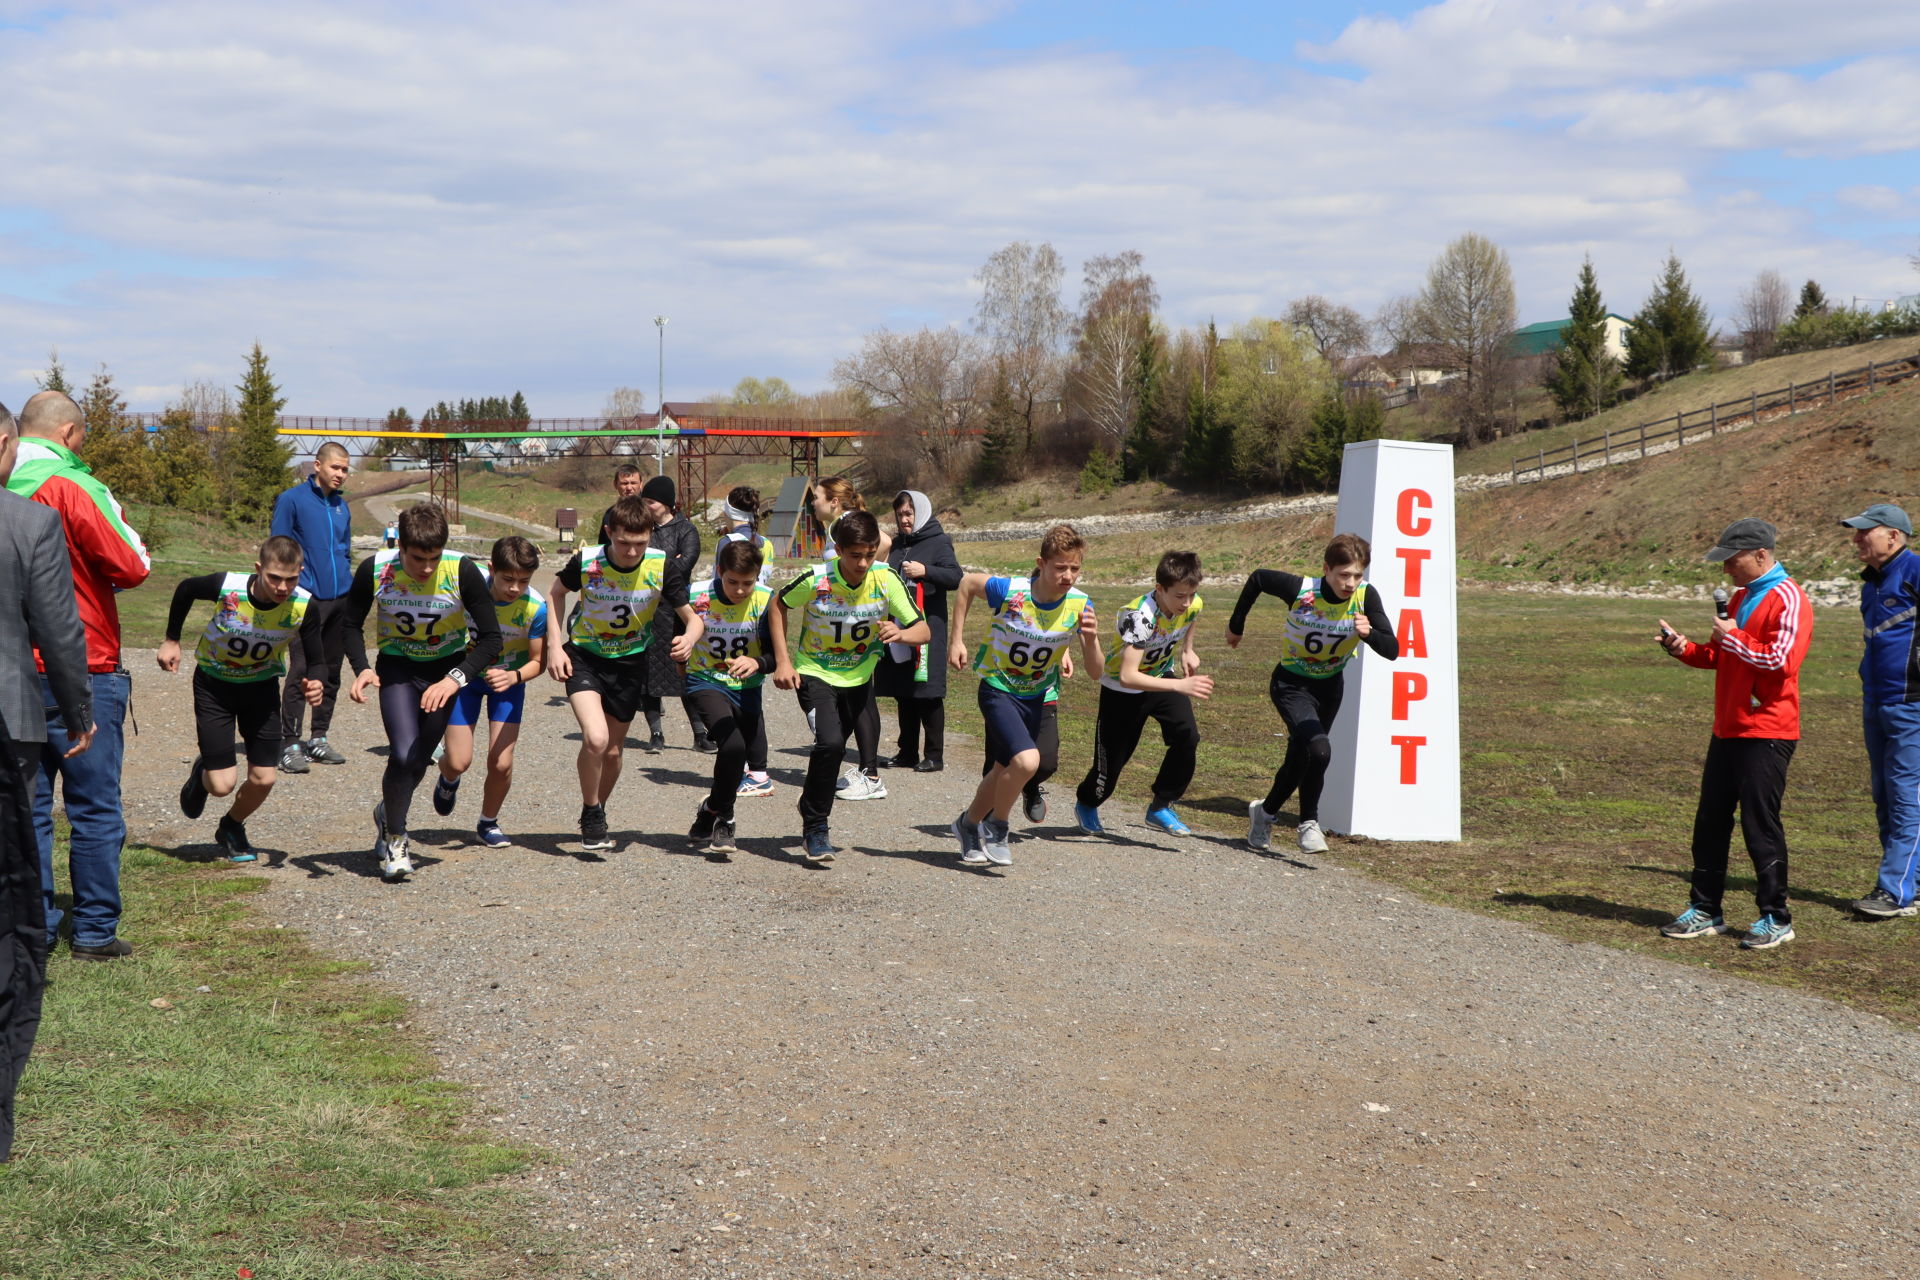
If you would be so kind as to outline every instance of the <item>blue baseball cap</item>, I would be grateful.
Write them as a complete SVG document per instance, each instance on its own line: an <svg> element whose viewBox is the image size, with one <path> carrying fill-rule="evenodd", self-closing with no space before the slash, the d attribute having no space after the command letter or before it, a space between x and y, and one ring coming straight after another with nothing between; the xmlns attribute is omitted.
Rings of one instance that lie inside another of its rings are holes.
<svg viewBox="0 0 1920 1280"><path fill-rule="evenodd" d="M1878 503L1870 506L1860 515L1840 521L1842 526L1863 530L1882 526L1892 528L1910 537L1913 533L1911 519L1901 507L1887 503Z"/></svg>

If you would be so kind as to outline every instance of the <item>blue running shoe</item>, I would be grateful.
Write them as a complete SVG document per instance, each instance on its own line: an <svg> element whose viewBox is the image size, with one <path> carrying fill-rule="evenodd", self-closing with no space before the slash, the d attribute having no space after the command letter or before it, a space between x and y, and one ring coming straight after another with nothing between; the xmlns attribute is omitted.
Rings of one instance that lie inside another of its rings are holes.
<svg viewBox="0 0 1920 1280"><path fill-rule="evenodd" d="M750 773L743 776L736 793L738 798L748 798L772 796L774 788L770 778L754 778Z"/></svg>
<svg viewBox="0 0 1920 1280"><path fill-rule="evenodd" d="M1793 939L1795 935L1790 923L1778 920L1768 912L1752 925L1740 943L1742 949L1770 949Z"/></svg>
<svg viewBox="0 0 1920 1280"><path fill-rule="evenodd" d="M501 828L497 820L481 818L477 824L476 831L479 840L488 847L497 848L510 847L513 841Z"/></svg>
<svg viewBox="0 0 1920 1280"><path fill-rule="evenodd" d="M1182 836L1191 835L1191 830L1179 817L1170 805L1151 809L1146 814L1146 823L1173 835Z"/></svg>
<svg viewBox="0 0 1920 1280"><path fill-rule="evenodd" d="M1672 939L1685 940L1713 934L1723 934L1727 932L1727 927L1722 917L1712 915L1697 906L1689 906L1685 911L1659 930L1662 936Z"/></svg>
<svg viewBox="0 0 1920 1280"><path fill-rule="evenodd" d="M1106 834L1100 820L1098 807L1089 806L1076 802L1074 809L1076 827L1083 833L1091 835L1101 835Z"/></svg>
<svg viewBox="0 0 1920 1280"><path fill-rule="evenodd" d="M821 827L806 831L803 836L803 858L808 864L821 865L833 861L835 857L835 850L827 828Z"/></svg>
<svg viewBox="0 0 1920 1280"><path fill-rule="evenodd" d="M443 775L439 775L436 779L431 798L434 811L441 816L448 816L453 812L456 803L459 779L449 780Z"/></svg>

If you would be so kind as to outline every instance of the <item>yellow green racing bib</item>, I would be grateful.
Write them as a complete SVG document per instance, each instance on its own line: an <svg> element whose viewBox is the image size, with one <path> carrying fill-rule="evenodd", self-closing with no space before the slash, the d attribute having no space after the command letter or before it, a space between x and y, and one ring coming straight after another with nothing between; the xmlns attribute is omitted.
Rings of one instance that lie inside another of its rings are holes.
<svg viewBox="0 0 1920 1280"><path fill-rule="evenodd" d="M229 573L224 576L214 614L195 646L198 669L211 677L234 683L248 683L275 678L285 673L287 648L301 627L311 597L308 591L298 588L281 604L264 608L252 604L249 594L250 573Z"/></svg>
<svg viewBox="0 0 1920 1280"><path fill-rule="evenodd" d="M461 653L468 647L469 621L459 592L459 569L464 553L444 550L435 569L426 582L414 579L405 571L398 548L379 551L374 562L378 647L384 653L424 662Z"/></svg>
<svg viewBox="0 0 1920 1280"><path fill-rule="evenodd" d="M989 685L1019 697L1034 697L1047 694L1058 686L1060 662L1073 642L1089 598L1077 589L1070 589L1061 600L1043 609L1033 598L1030 577L1011 577L1001 607L994 612L989 631L976 652L973 664Z"/></svg>

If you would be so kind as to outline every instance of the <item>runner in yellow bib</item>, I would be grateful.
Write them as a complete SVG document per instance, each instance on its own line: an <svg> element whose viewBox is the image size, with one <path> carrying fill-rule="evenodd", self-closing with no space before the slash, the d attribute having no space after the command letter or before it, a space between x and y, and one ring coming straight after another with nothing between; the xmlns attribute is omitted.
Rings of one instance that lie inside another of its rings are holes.
<svg viewBox="0 0 1920 1280"><path fill-rule="evenodd" d="M931 631L895 571L876 562L881 540L877 520L862 509L842 514L832 528L839 555L792 580L776 595L770 616L777 688L798 691L800 704L813 726L814 739L799 807L805 860L816 865L834 860L829 826L835 795L834 783L847 741L862 715L874 715L872 679L883 644L926 644ZM791 618L798 614L797 659L790 659L786 648Z"/></svg>
<svg viewBox="0 0 1920 1280"><path fill-rule="evenodd" d="M232 862L254 862L258 857L246 834L244 821L263 804L275 783L281 751L280 678L286 671L288 648L300 637L310 594L297 586L304 558L298 541L275 535L262 544L253 573L218 573L182 580L175 589L164 639L155 656L162 671L178 672L181 661L181 634L193 603L210 600L218 606L196 645L196 668L192 679L198 753L180 793L180 807L187 818L199 819L208 798L234 795L233 803L216 827L215 840ZM236 726L245 745L248 767L246 781L238 785L238 754L235 747ZM324 692L318 679L300 682L307 703L318 706ZM318 635L314 635L313 670L319 671Z"/></svg>
<svg viewBox="0 0 1920 1280"><path fill-rule="evenodd" d="M1062 663L1076 641L1082 646L1089 672L1101 662L1096 613L1086 595L1074 588L1082 569L1085 542L1072 527L1061 523L1049 529L1041 542L1033 573L1027 577L998 577L974 572L961 578L947 659L954 671L964 670L968 662L963 631L971 600L984 599L993 619L973 663L982 678L977 692L992 769L981 781L970 805L951 827L960 843L961 862L968 866L1011 865L1009 824L1013 805L1040 767L1042 753L1038 742L1048 701L1059 683Z"/></svg>
<svg viewBox="0 0 1920 1280"><path fill-rule="evenodd" d="M1148 824L1177 836L1191 833L1172 807L1193 779L1199 736L1191 699L1209 699L1214 685L1211 677L1196 674L1201 663L1194 651L1193 630L1204 605L1197 592L1203 576L1198 554L1171 550L1161 557L1155 573L1156 588L1121 609L1105 649L1093 763L1077 790L1076 825L1087 834L1103 834L1098 808L1111 795L1150 718L1158 722L1167 751L1155 779L1146 819Z"/></svg>
<svg viewBox="0 0 1920 1280"><path fill-rule="evenodd" d="M688 606L686 575L649 545L655 523L643 497L621 497L606 514L607 543L579 550L560 570L548 592L546 661L549 675L562 682L583 735L577 765L583 803L579 821L583 850L600 852L614 847L604 807L622 771L624 740L646 694L648 645L656 641L655 615L662 604L678 615L686 630L669 640L672 661L684 661L702 636L702 624ZM569 619L566 599L579 592L579 603Z"/></svg>
<svg viewBox="0 0 1920 1280"><path fill-rule="evenodd" d="M734 812L755 740L764 743L762 687L765 675L775 668L769 621L772 590L760 582L761 552L751 541L727 541L718 548L713 579L693 592L689 605L705 626L701 642L694 647L687 664L686 699L717 749L709 795L697 813L688 838L712 860L725 862L736 849Z"/></svg>
<svg viewBox="0 0 1920 1280"><path fill-rule="evenodd" d="M1270 698L1288 728L1287 750L1266 799L1250 802L1248 846L1263 853L1271 849L1271 828L1287 799L1298 789L1300 802L1297 841L1302 853L1324 853L1328 848L1318 820L1318 805L1331 757L1330 730L1342 702L1344 669L1363 643L1390 662L1398 656L1398 643L1378 590L1363 580L1370 561L1370 544L1356 534L1334 537L1325 550L1322 577L1314 579L1266 568L1249 575L1227 627L1228 647L1239 646L1251 608L1261 594L1276 596L1289 606L1280 657L1270 679Z"/></svg>

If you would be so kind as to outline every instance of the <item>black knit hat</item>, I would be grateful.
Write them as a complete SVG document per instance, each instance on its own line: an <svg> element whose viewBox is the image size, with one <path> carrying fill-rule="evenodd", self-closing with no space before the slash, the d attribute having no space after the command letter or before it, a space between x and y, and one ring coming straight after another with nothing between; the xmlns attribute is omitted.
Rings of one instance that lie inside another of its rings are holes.
<svg viewBox="0 0 1920 1280"><path fill-rule="evenodd" d="M677 509L675 484L671 478L663 474L652 477L646 481L641 490L641 497L655 501L669 508Z"/></svg>

